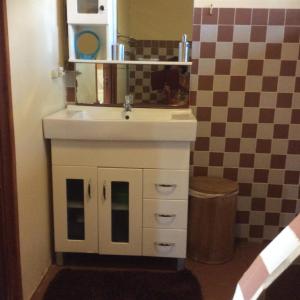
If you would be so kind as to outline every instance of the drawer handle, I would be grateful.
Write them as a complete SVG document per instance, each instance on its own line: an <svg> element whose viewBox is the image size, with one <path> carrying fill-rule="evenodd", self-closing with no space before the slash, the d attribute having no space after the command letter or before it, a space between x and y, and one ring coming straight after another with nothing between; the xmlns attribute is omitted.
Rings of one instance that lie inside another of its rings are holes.
<svg viewBox="0 0 300 300"><path fill-rule="evenodd" d="M176 214L161 214L155 213L155 216L161 218L175 218L176 216Z"/></svg>
<svg viewBox="0 0 300 300"><path fill-rule="evenodd" d="M157 184L155 185L159 187L170 188L170 187L174 188L178 185L176 184Z"/></svg>
<svg viewBox="0 0 300 300"><path fill-rule="evenodd" d="M178 184L155 184L155 186L158 192L166 194L173 192L176 189L177 185Z"/></svg>
<svg viewBox="0 0 300 300"><path fill-rule="evenodd" d="M153 243L156 245L154 246L165 247L173 247L177 244L173 243L168 243L158 242Z"/></svg>
<svg viewBox="0 0 300 300"><path fill-rule="evenodd" d="M157 222L158 223L164 225L168 225L172 224L176 217L176 214L163 214L155 213L154 216L155 214L155 218Z"/></svg>

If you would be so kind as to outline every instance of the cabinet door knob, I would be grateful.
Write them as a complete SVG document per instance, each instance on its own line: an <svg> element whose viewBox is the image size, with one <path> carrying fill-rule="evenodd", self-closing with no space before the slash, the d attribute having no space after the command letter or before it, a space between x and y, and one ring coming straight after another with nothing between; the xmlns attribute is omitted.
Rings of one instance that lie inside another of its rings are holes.
<svg viewBox="0 0 300 300"><path fill-rule="evenodd" d="M102 193L103 193L103 199L106 200L106 181L104 181Z"/></svg>
<svg viewBox="0 0 300 300"><path fill-rule="evenodd" d="M92 198L91 191L91 180L89 180L88 187L88 196L90 200Z"/></svg>

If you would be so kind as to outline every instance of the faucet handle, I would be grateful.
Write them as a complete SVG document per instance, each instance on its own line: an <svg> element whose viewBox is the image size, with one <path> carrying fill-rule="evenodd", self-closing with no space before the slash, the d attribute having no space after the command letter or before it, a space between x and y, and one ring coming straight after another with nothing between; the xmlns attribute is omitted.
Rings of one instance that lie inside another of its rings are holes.
<svg viewBox="0 0 300 300"><path fill-rule="evenodd" d="M132 104L133 104L133 95L131 94L127 95L125 95L125 103Z"/></svg>

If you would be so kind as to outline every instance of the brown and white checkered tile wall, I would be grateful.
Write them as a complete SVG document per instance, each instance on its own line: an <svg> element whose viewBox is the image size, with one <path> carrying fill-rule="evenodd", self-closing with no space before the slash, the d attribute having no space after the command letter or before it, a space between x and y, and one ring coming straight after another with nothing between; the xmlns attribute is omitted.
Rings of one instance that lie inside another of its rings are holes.
<svg viewBox="0 0 300 300"><path fill-rule="evenodd" d="M129 65L129 90L134 96L135 102L152 103L157 104L157 101L162 101L161 95L158 91L152 90L151 83L151 72L160 71L164 69L164 66L152 65ZM178 57L178 47L179 41L170 41L148 40L137 40L130 43L131 54L131 59L136 60L140 60L155 59L163 61L168 61L175 57Z"/></svg>
<svg viewBox="0 0 300 300"><path fill-rule="evenodd" d="M198 121L197 139L194 145L191 164L194 175L207 175L222 176L239 182L240 192L238 199L237 237L258 240L270 240L295 217L296 213L300 211L300 186L299 182L300 168L300 52L299 48L300 36L300 9L253 9L217 8L213 10L213 14L209 15L209 9L196 7L194 11L192 57L193 61L190 99Z"/></svg>

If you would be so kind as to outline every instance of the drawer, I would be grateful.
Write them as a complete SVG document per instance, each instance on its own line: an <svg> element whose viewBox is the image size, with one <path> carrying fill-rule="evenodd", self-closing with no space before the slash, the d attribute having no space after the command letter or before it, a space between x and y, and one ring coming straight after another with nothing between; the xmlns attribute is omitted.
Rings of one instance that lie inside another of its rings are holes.
<svg viewBox="0 0 300 300"><path fill-rule="evenodd" d="M173 199L171 200L180 199L188 199L189 170L169 170L149 169L145 169L143 175L143 197L150 199Z"/></svg>
<svg viewBox="0 0 300 300"><path fill-rule="evenodd" d="M143 228L143 256L169 257L180 258L186 258L186 249L187 231L178 229L163 229Z"/></svg>
<svg viewBox="0 0 300 300"><path fill-rule="evenodd" d="M177 201L169 200L158 200L144 199L143 204L143 227L160 228L187 229L187 222L188 200L175 200Z"/></svg>

